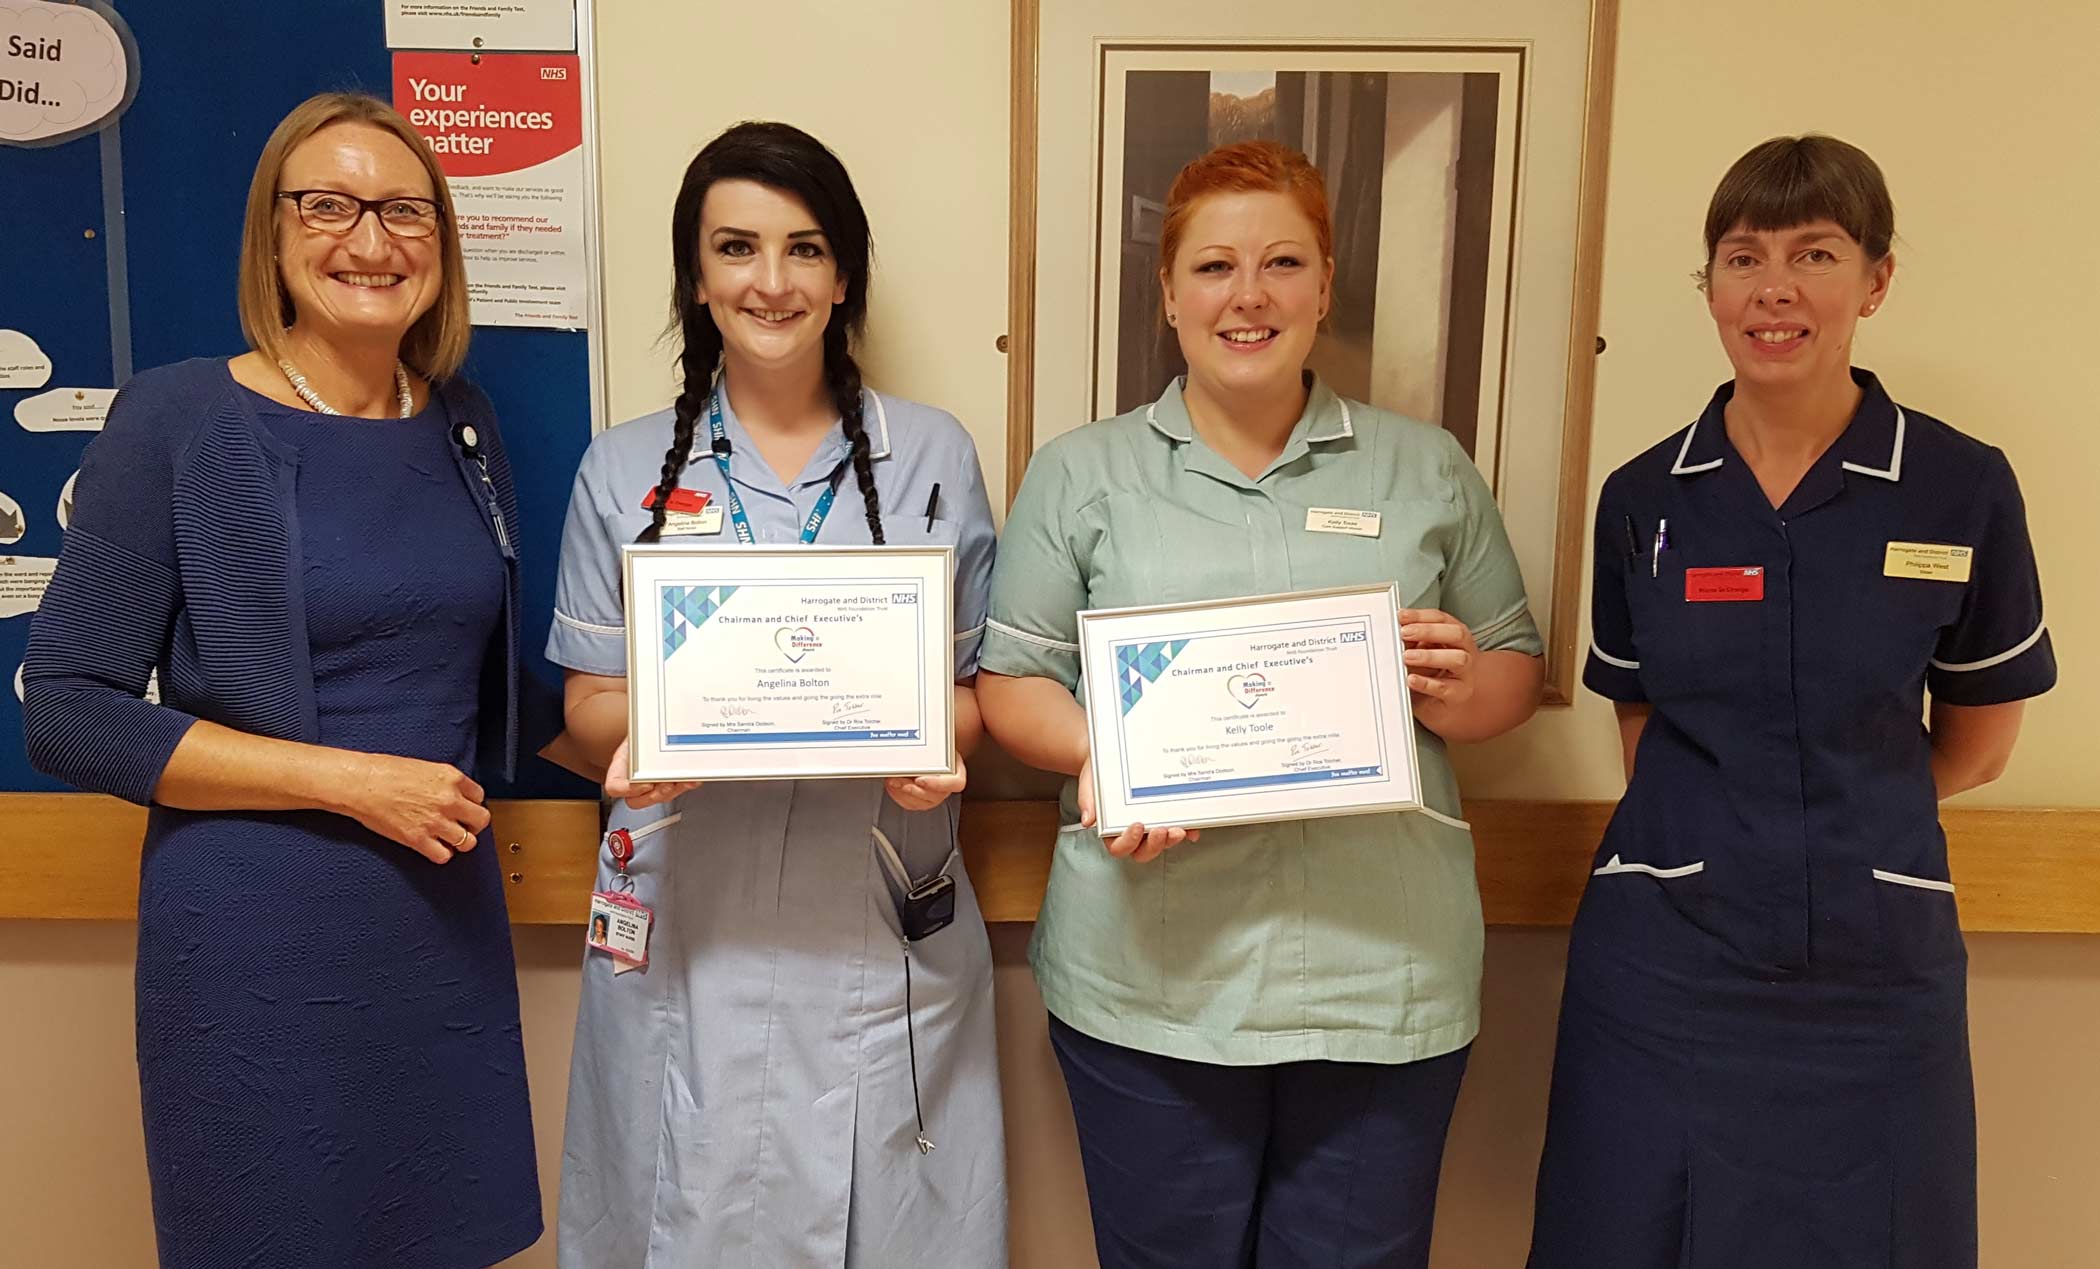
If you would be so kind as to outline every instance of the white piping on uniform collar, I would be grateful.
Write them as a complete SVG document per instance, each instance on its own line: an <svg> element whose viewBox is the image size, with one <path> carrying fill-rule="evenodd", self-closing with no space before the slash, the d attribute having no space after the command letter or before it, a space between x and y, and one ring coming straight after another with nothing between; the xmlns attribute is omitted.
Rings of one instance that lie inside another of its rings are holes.
<svg viewBox="0 0 2100 1269"><path fill-rule="evenodd" d="M1841 463L1842 469L1899 483L1903 456L1906 421L1902 408L1897 405L1893 445L1888 467L1884 469L1876 469L1847 461Z"/></svg>
<svg viewBox="0 0 2100 1269"><path fill-rule="evenodd" d="M1341 427L1339 431L1325 436L1306 435L1306 442L1324 442L1353 437L1353 426L1351 414L1347 400L1336 396L1341 412Z"/></svg>
<svg viewBox="0 0 2100 1269"><path fill-rule="evenodd" d="M1725 458L1716 458L1704 463L1688 466L1684 464L1694 439L1699 420L1695 419L1691 426L1687 429L1682 445L1670 471L1672 475L1688 475L1720 467L1724 464Z"/></svg>
<svg viewBox="0 0 2100 1269"><path fill-rule="evenodd" d="M1353 421L1347 400L1336 397L1341 413L1341 426L1339 431L1323 436L1308 435L1304 439L1309 443L1353 438ZM1193 441L1193 429L1190 435L1176 435L1160 424L1156 414L1157 402L1147 405L1145 417L1148 424L1169 439L1185 443Z"/></svg>
<svg viewBox="0 0 2100 1269"><path fill-rule="evenodd" d="M1194 438L1192 429L1189 435L1176 435L1160 423L1156 415L1157 401L1147 405L1145 415L1147 423L1162 435L1171 440L1181 443L1192 442Z"/></svg>
<svg viewBox="0 0 2100 1269"><path fill-rule="evenodd" d="M886 411L879 393L869 389L867 393L868 398L874 402L877 426L880 436L879 446L870 450L870 460L888 458L892 452L887 422Z"/></svg>

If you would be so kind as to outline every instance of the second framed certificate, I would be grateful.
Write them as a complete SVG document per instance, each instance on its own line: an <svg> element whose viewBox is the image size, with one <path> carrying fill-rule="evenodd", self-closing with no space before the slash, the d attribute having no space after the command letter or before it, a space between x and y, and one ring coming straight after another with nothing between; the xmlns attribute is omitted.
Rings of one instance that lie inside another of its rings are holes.
<svg viewBox="0 0 2100 1269"><path fill-rule="evenodd" d="M1401 658L1396 589L1384 585L1179 605L1082 612L1080 631L1098 829L1106 837L1132 825L1199 827L1412 809L1422 806L1414 727Z"/></svg>
<svg viewBox="0 0 2100 1269"><path fill-rule="evenodd" d="M636 781L937 775L954 768L952 547L701 547L661 544L624 546L622 553L628 638L631 774Z"/></svg>

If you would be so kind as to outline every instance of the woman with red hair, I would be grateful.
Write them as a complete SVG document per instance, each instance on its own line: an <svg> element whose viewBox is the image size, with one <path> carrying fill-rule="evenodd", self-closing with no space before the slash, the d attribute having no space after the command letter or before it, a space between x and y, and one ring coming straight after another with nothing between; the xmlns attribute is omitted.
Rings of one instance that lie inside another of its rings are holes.
<svg viewBox="0 0 2100 1269"><path fill-rule="evenodd" d="M1149 405L1061 436L1036 455L1010 515L996 567L978 691L986 726L1018 758L1068 776L1053 869L1030 953L1074 1106L1103 1269L1143 1266L1426 1266L1441 1150L1477 1021L1483 930L1470 841L1444 745L1496 736L1527 720L1539 701L1542 645L1489 488L1450 433L1335 395L1305 364L1333 296L1332 222L1321 175L1302 155L1270 141L1220 147L1183 168L1169 194L1159 275L1164 311L1189 368ZM1136 825L1105 843L1094 833L1076 615L1084 609L1199 600L1396 581L1427 810L1206 829Z"/></svg>

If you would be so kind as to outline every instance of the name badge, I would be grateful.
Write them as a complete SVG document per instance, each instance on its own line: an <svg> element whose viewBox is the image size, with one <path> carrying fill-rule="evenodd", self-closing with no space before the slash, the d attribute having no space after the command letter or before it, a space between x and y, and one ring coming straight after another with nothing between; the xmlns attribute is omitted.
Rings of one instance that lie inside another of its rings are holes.
<svg viewBox="0 0 2100 1269"><path fill-rule="evenodd" d="M1315 507L1307 510L1305 530L1309 532L1337 533L1372 538L1380 537L1382 516L1379 512Z"/></svg>
<svg viewBox="0 0 2100 1269"><path fill-rule="evenodd" d="M698 513L708 506L711 499L709 492L680 487L673 489L666 501L668 512ZM657 490L653 484L645 493L640 504L643 510L653 510L656 504Z"/></svg>
<svg viewBox="0 0 2100 1269"><path fill-rule="evenodd" d="M661 534L664 538L684 536L716 535L722 532L724 516L721 506L710 506L696 513L673 510L667 511Z"/></svg>
<svg viewBox="0 0 2100 1269"><path fill-rule="evenodd" d="M1736 566L1729 567L1688 568L1685 573L1685 598L1687 603L1761 601L1764 597L1764 569L1760 566Z"/></svg>
<svg viewBox="0 0 2100 1269"><path fill-rule="evenodd" d="M1890 541L1886 546L1884 560L1884 576L1961 583L1970 581L1974 550L1968 546Z"/></svg>
<svg viewBox="0 0 2100 1269"><path fill-rule="evenodd" d="M653 918L652 910L627 893L597 891L592 894L586 935L588 948L609 954L616 961L616 967L646 967L648 937Z"/></svg>

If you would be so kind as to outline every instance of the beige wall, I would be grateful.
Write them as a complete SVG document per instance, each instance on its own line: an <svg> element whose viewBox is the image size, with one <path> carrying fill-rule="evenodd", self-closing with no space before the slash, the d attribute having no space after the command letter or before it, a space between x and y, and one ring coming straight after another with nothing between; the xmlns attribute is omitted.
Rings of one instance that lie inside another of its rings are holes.
<svg viewBox="0 0 2100 1269"><path fill-rule="evenodd" d="M877 250L863 370L870 385L942 406L962 419L976 436L994 502L1003 507L1005 359L994 343L1006 328L1007 105L1009 18L995 2L815 3L805 0L749 5L696 4L686 0L621 0L596 5L600 50L601 162L610 419L618 421L661 408L676 394L670 349L657 341L667 320L671 277L669 214L685 166L706 141L739 119L777 119L809 130L844 161L869 214Z"/></svg>
<svg viewBox="0 0 2100 1269"><path fill-rule="evenodd" d="M1864 0L1845 5L1779 0L1750 11L1671 0L1626 0L1621 39L1610 208L1592 492L1606 470L1688 418L1727 370L1687 278L1706 192L1734 154L1771 133L1821 127L1864 145L1885 164L1899 204L1900 263L1894 299L1863 331L1861 360L1882 372L1899 397L2006 448L2025 485L2065 682L2030 710L2026 741L2004 781L1971 797L1979 803L2100 805L2086 723L2100 705L2091 665L2100 645L2100 581L2086 555L2100 527L2094 402L2100 399L2100 242L2083 222L2100 193L2100 98L2081 52L2100 42L2100 8L2036 0L1992 8ZM803 123L840 149L865 193L881 246L870 377L887 388L950 407L974 429L997 496L1005 369L991 342L1004 326L1006 8L990 3L771 4L751 10L636 0L601 5L613 413L624 418L668 399L665 363L652 347L665 307L664 223L679 170L698 144L733 118L772 115ZM0 1142L0 1259L23 1264L148 1265L151 1243L131 1046L129 925L0 923ZM2073 1269L2100 1244L2100 1093L2090 1075L2100 1035L2100 939L1993 936L1973 939L1971 971L1986 1269ZM1501 1269L1521 1264L1565 938L1560 931L1494 931L1489 937L1485 1023L1446 1159L1438 1269ZM1069 1118L1020 951L1024 929L995 930L1018 1269L1085 1269L1091 1262ZM1589 699L1467 757L1468 792L1480 797L1611 797L1617 790L1608 714ZM574 931L526 928L517 934L528 1054L550 1212L576 984ZM551 1239L513 1263L551 1265Z"/></svg>

